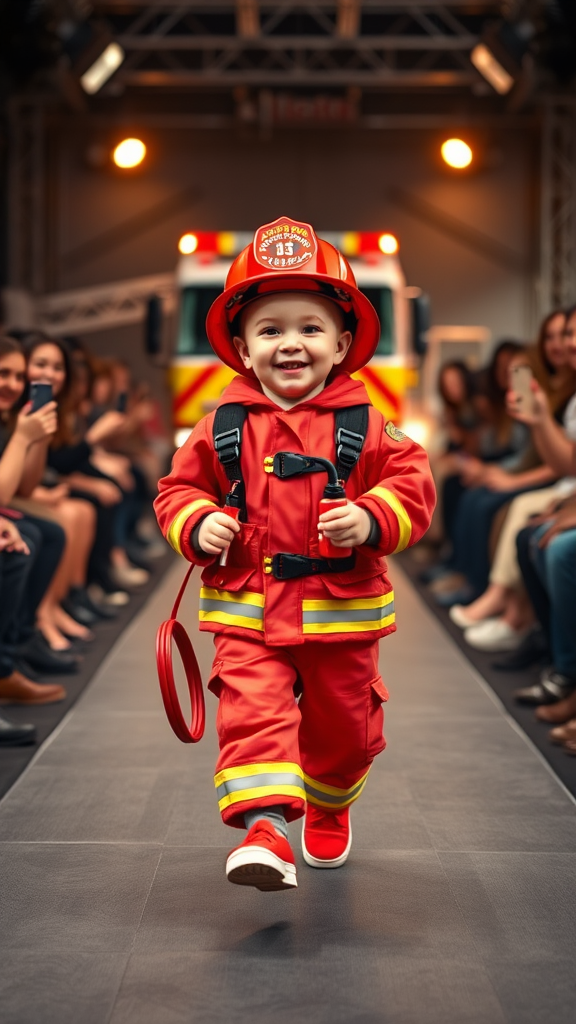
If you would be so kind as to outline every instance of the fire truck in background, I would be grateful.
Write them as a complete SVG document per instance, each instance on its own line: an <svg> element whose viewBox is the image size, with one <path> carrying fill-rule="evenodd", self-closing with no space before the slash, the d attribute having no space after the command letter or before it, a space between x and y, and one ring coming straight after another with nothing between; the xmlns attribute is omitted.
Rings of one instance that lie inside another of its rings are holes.
<svg viewBox="0 0 576 1024"><path fill-rule="evenodd" d="M419 289L407 287L399 258L397 239L389 233L367 232L319 232L320 236L334 245L348 258L359 286L376 308L381 322L381 338L375 355L367 366L354 375L363 381L373 404L389 419L401 427L407 427L407 397L418 385L418 368L425 349L425 334L428 327L428 302ZM215 357L206 335L205 324L207 313L213 301L223 290L226 276L232 260L253 238L252 232L196 232L183 235L179 244L181 256L175 273L179 298L179 321L176 348L170 364L170 382L173 400L173 423L178 444L182 443L198 420L215 406L222 391L234 376L234 372Z"/></svg>

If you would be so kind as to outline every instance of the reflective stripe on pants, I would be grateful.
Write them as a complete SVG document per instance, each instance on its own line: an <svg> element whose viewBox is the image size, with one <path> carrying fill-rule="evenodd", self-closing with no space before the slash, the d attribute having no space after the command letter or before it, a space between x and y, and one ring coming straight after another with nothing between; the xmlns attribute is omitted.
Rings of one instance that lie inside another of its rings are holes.
<svg viewBox="0 0 576 1024"><path fill-rule="evenodd" d="M217 720L220 750L215 779L219 804L225 823L244 828L244 813L257 807L282 805L288 821L302 816L306 800L329 809L347 806L361 795L373 757L384 748L382 701L388 697L378 674L378 642L352 641L330 645L312 641L292 647L275 648L242 638L217 634L215 638L216 654L209 687L220 699ZM303 692L298 703L294 697L295 687Z"/></svg>

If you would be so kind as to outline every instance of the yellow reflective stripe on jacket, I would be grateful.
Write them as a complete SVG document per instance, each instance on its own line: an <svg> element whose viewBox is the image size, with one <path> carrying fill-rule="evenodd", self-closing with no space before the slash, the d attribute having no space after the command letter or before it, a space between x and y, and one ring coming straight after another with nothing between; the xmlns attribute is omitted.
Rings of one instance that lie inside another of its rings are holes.
<svg viewBox="0 0 576 1024"><path fill-rule="evenodd" d="M375 598L359 598L344 600L302 600L302 631L306 634L377 631L390 625L395 621L394 604L394 591Z"/></svg>
<svg viewBox="0 0 576 1024"><path fill-rule="evenodd" d="M270 796L285 795L292 796L302 800L306 799L302 769L295 763L274 762L262 764L252 764L223 770L215 776L215 781L220 811L236 803Z"/></svg>
<svg viewBox="0 0 576 1024"><path fill-rule="evenodd" d="M199 618L201 622L215 622L226 625L235 625L250 629L262 631L264 627L263 620L265 595L246 591L234 592L202 586L200 592Z"/></svg>
<svg viewBox="0 0 576 1024"><path fill-rule="evenodd" d="M218 507L215 503L207 499L199 499L182 508L172 522L167 533L166 538L175 551L182 556L180 541L181 533L187 519L199 509L203 507Z"/></svg>
<svg viewBox="0 0 576 1024"><path fill-rule="evenodd" d="M366 783L369 774L368 772L349 789L343 789L321 783L304 774L304 781L307 801L318 806L340 809L348 806L359 797Z"/></svg>
<svg viewBox="0 0 576 1024"><path fill-rule="evenodd" d="M377 486L366 493L377 497L384 501L393 511L397 518L399 530L399 538L398 543L393 553L399 552L405 549L408 545L410 541L412 530L412 526L410 518L406 510L400 500L390 491L386 488Z"/></svg>

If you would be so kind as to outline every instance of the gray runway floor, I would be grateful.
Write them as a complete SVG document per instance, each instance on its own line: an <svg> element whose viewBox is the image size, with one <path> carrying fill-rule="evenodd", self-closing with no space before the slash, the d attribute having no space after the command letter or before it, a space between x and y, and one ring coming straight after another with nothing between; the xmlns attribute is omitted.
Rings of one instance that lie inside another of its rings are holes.
<svg viewBox="0 0 576 1024"><path fill-rule="evenodd" d="M355 843L348 865L337 871L313 871L298 856L299 888L295 892L266 894L228 884L223 876L225 855L240 834L221 825L213 790L215 700L208 695L208 734L198 747L185 747L171 734L160 703L153 653L156 625L167 614L184 566L178 565L119 641L77 705L0 805L0 1019L3 1024L374 1024L574 1024L576 1000L576 806L505 714L421 602L397 566L392 572L397 594L399 633L381 643L381 671L393 695L387 709L388 750L376 761L365 794L353 810ZM197 640L204 671L211 661L211 638L205 634ZM195 587L186 604L194 622ZM299 826L291 826L293 843L298 848Z"/></svg>

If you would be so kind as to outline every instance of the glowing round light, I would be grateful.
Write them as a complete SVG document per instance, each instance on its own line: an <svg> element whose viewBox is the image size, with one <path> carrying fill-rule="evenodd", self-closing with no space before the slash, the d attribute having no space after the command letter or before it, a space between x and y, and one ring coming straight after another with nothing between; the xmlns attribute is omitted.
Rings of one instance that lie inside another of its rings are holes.
<svg viewBox="0 0 576 1024"><path fill-rule="evenodd" d="M395 236L389 233L383 233L378 240L378 245L381 252L387 255L393 255L398 251L399 247L398 241Z"/></svg>
<svg viewBox="0 0 576 1024"><path fill-rule="evenodd" d="M465 168L471 164L473 157L473 153L471 148L467 143L460 139L453 138L447 140L442 144L441 151L443 159L449 166L459 169Z"/></svg>
<svg viewBox="0 0 576 1024"><path fill-rule="evenodd" d="M191 233L186 233L179 239L178 248L181 254L186 255L194 253L198 246L198 240L197 236Z"/></svg>
<svg viewBox="0 0 576 1024"><path fill-rule="evenodd" d="M113 159L115 164L121 168L131 168L140 164L144 158L146 151L146 146L141 140L134 138L127 138L117 145L113 152Z"/></svg>

